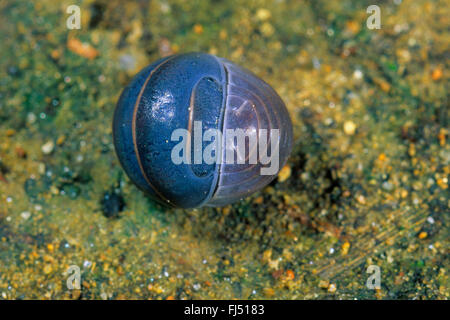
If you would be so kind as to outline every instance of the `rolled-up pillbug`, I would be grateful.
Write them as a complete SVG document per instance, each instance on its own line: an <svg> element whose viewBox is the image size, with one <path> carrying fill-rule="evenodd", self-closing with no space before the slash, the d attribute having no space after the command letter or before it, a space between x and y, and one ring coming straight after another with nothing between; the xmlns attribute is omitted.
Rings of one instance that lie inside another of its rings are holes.
<svg viewBox="0 0 450 320"><path fill-rule="evenodd" d="M292 148L293 138L291 121L287 109L278 94L265 82L249 71L225 59L203 53L191 53L170 56L155 62L141 71L122 92L114 114L113 129L115 149L121 164L132 181L154 200L176 207L190 208L204 206L221 206L237 201L264 187L276 177L279 170L286 162Z"/></svg>

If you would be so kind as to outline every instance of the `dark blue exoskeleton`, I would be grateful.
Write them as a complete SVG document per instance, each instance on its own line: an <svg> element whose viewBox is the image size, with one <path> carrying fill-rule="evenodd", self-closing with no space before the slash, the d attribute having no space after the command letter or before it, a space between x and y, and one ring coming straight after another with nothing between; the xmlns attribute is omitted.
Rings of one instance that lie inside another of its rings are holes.
<svg viewBox="0 0 450 320"><path fill-rule="evenodd" d="M287 111L281 99L270 86L250 72L224 59L204 53L192 53L176 55L164 58L152 64L140 72L123 91L114 114L113 129L115 148L121 164L132 181L153 199L174 206L189 208L206 205L213 206L225 205L240 199L260 189L275 178L277 172L267 175L261 175L260 169L268 164L256 163L226 163L225 158L226 151L222 153L223 160L216 163L186 163L176 164L171 157L173 149L179 142L171 139L174 130L182 128L192 133L195 122L200 121L202 132L212 129L220 130L224 134L223 147L225 151L226 130L238 128L254 130L263 129L279 129L279 154L277 168L281 168L285 163L292 148L292 125ZM255 151L249 150L246 159ZM246 147L250 143L246 139ZM192 162L194 158L192 150Z"/></svg>

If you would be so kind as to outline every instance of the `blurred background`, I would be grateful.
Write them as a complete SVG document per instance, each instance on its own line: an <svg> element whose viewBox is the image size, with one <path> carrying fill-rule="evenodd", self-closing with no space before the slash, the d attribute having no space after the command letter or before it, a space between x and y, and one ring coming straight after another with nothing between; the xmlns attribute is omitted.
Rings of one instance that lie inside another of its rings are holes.
<svg viewBox="0 0 450 320"><path fill-rule="evenodd" d="M0 7L0 297L4 299L355 299L449 299L449 180L450 166L448 89L449 85L450 9L447 1L402 0L370 1L275 0L215 0L205 1L183 0L120 1L116 0L28 1L1 0ZM165 55L199 50L224 57L253 71L275 88L287 105L294 125L295 145L291 157L276 180L260 192L229 207L191 210L167 209L149 200L132 184L121 169L113 149L111 127L113 111L121 90L140 69ZM380 7L381 29L368 29L366 8L374 3ZM80 6L81 29L68 30L66 8L71 5ZM81 289L71 290L67 287L68 267L75 265L81 270ZM366 286L370 264L381 268L381 288L375 290Z"/></svg>

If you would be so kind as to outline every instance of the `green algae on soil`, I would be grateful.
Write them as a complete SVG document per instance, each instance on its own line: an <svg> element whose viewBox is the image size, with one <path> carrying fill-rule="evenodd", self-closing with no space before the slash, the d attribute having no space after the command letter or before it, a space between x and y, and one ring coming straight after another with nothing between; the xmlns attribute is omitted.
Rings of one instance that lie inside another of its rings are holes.
<svg viewBox="0 0 450 320"><path fill-rule="evenodd" d="M130 1L125 5L119 0L56 1L0 1L0 287L1 299L233 299L449 299L449 188L450 160L448 106L449 61L448 57L450 8L445 1L385 1L381 3L381 30L371 30L366 27L368 1L234 1ZM112 114L120 91L140 68L167 54L191 51L209 52L227 58L250 69L271 84L283 98L292 117L296 144L286 167L270 186L241 202L222 208L205 208L194 210L167 209L149 201L125 176L114 153L111 132ZM81 30L66 29L66 7L72 3L81 7ZM81 290L67 289L67 269L73 264L81 269ZM369 265L381 267L381 288L373 290L366 286Z"/></svg>

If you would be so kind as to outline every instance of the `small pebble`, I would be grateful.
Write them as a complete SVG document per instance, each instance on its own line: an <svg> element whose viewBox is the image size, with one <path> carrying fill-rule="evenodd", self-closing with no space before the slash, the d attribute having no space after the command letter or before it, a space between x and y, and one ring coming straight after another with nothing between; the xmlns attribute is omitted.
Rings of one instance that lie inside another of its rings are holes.
<svg viewBox="0 0 450 320"><path fill-rule="evenodd" d="M90 267L92 264L90 261L86 260L83 262L83 266L86 268Z"/></svg>
<svg viewBox="0 0 450 320"><path fill-rule="evenodd" d="M290 166L286 165L280 170L280 171L278 175L278 180L279 182L283 182L287 180L291 175L291 170Z"/></svg>
<svg viewBox="0 0 450 320"><path fill-rule="evenodd" d="M47 142L43 145L42 145L41 149L44 154L48 154L52 153L52 152L54 149L54 145L53 140L52 142L51 140Z"/></svg>
<svg viewBox="0 0 450 320"><path fill-rule="evenodd" d="M361 70L357 69L356 69L353 74L353 78L357 80L361 80L363 78L363 74Z"/></svg>
<svg viewBox="0 0 450 320"><path fill-rule="evenodd" d="M365 197L363 195L359 195L357 198L357 201L361 204L365 204L366 202Z"/></svg>
<svg viewBox="0 0 450 320"><path fill-rule="evenodd" d="M440 80L442 78L443 74L442 69L438 68L437 68L433 70L432 75L432 79L435 81Z"/></svg>
<svg viewBox="0 0 450 320"><path fill-rule="evenodd" d="M253 203L258 204L262 204L264 202L264 198L261 196L260 196L256 198L255 199L253 202Z"/></svg>
<svg viewBox="0 0 450 320"><path fill-rule="evenodd" d="M420 232L418 236L419 239L424 239L428 236L427 232Z"/></svg>
<svg viewBox="0 0 450 320"><path fill-rule="evenodd" d="M132 55L128 54L125 54L119 57L119 67L123 70L129 71L134 69L136 64L136 60Z"/></svg>
<svg viewBox="0 0 450 320"><path fill-rule="evenodd" d="M350 247L350 243L348 241L346 242L342 245L342 255L346 255L348 252Z"/></svg>
<svg viewBox="0 0 450 320"><path fill-rule="evenodd" d="M202 34L204 30L202 25L198 24L196 24L193 29L194 31L194 33L198 34Z"/></svg>
<svg viewBox="0 0 450 320"><path fill-rule="evenodd" d="M328 292L333 293L335 293L337 289L336 285L332 283L333 284L330 284L328 288Z"/></svg>
<svg viewBox="0 0 450 320"><path fill-rule="evenodd" d="M61 145L63 144L65 140L65 136L64 135L60 135L62 136L59 136L56 143L58 144L56 145Z"/></svg>
<svg viewBox="0 0 450 320"><path fill-rule="evenodd" d="M393 184L387 181L385 181L384 183L383 181L382 188L387 191L392 191L394 187Z"/></svg>
<svg viewBox="0 0 450 320"><path fill-rule="evenodd" d="M31 124L33 124L36 120L37 117L36 116L34 113L28 113L27 116L27 122Z"/></svg>
<svg viewBox="0 0 450 320"><path fill-rule="evenodd" d="M287 270L286 272L286 276L287 280L294 280L295 276L294 272L291 270Z"/></svg>
<svg viewBox="0 0 450 320"><path fill-rule="evenodd" d="M51 265L48 264L44 266L43 270L45 274L48 274L52 272L52 268Z"/></svg>
<svg viewBox="0 0 450 320"><path fill-rule="evenodd" d="M266 22L261 26L261 32L264 36L268 37L272 36L275 30L273 26L270 23Z"/></svg>
<svg viewBox="0 0 450 320"><path fill-rule="evenodd" d="M25 220L27 220L31 215L32 214L28 211L25 211L21 213L21 217Z"/></svg>
<svg viewBox="0 0 450 320"><path fill-rule="evenodd" d="M170 42L167 38L163 38L159 40L158 45L159 52L162 58L173 54L174 52L172 48L172 46Z"/></svg>
<svg viewBox="0 0 450 320"><path fill-rule="evenodd" d="M348 135L353 135L355 133L356 129L356 124L354 122L350 121L346 121L344 124L344 132Z"/></svg>
<svg viewBox="0 0 450 320"><path fill-rule="evenodd" d="M260 21L264 21L269 19L270 17L271 19L271 13L268 9L262 8L260 8L256 13L256 19Z"/></svg>

